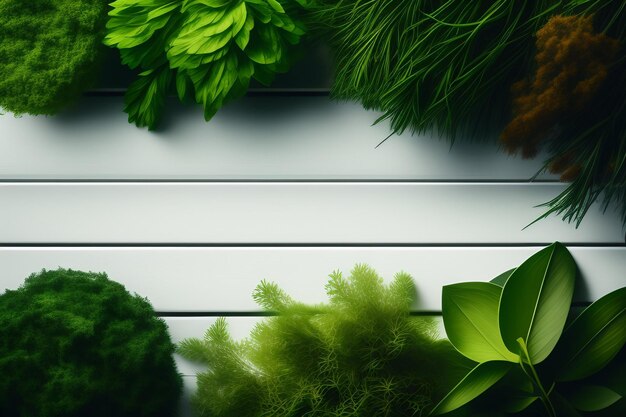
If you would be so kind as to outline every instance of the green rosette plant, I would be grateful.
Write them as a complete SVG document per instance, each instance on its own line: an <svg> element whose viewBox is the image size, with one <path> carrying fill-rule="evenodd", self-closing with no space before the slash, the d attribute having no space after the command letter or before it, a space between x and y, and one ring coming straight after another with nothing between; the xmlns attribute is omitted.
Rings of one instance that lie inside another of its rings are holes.
<svg viewBox="0 0 626 417"><path fill-rule="evenodd" d="M198 390L192 400L199 416L269 417L290 416L424 416L456 378L461 376L467 369L463 360L446 341L436 340L434 324L432 318L411 316L410 312L415 296L415 287L410 276L400 272L388 286L370 267L361 265L354 268L349 278L344 278L338 271L332 274L326 288L330 300L327 304L307 305L295 301L274 284L263 281L255 290L254 298L268 313L275 314L256 325L247 340L235 341L230 336L224 319L220 319L208 330L204 339L187 339L180 344L179 351L183 356L206 365L207 369L197 374Z"/></svg>
<svg viewBox="0 0 626 417"><path fill-rule="evenodd" d="M487 408L509 414L559 416L574 417L606 409L610 413L622 396L623 384L613 384L615 379L621 379L619 362L613 360L623 349L626 339L626 288L619 289L597 300L572 319L570 310L577 270L574 260L563 245L555 243L535 254L517 268L506 272L491 282L472 282L449 285L443 288L442 309L445 328L450 341L460 353L475 362L475 366L439 403L432 411L433 415L448 413L471 402L483 402ZM597 378L600 372L605 372L602 378ZM606 366L613 361L610 369Z"/></svg>
<svg viewBox="0 0 626 417"><path fill-rule="evenodd" d="M31 275L19 289L6 291L0 298L0 416L5 417L170 417L176 414L182 383L172 356L175 348L171 341L164 320L155 317L153 309L145 299L129 294L122 285L107 279L107 275L60 269Z"/></svg>
<svg viewBox="0 0 626 417"><path fill-rule="evenodd" d="M101 44L103 38L106 19L106 2L102 0L0 0L0 107L16 114L51 115L55 114L79 98L82 92L93 85L97 77L97 69L105 49Z"/></svg>
<svg viewBox="0 0 626 417"><path fill-rule="evenodd" d="M298 44L305 31L303 24L295 16L307 0L117 0L111 4L105 44L119 49L124 64L141 71L137 80L127 89L125 110L131 122L154 129L161 115L167 95L175 90L181 100L191 97L204 108L204 115L207 122L227 102L244 94L252 78L266 85L271 83L275 74L286 71L289 67L294 45Z"/></svg>

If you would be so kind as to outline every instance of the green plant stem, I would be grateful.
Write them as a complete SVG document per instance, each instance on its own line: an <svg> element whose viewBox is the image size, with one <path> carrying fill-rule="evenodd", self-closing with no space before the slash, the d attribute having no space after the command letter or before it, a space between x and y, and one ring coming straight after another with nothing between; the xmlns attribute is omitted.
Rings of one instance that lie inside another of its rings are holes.
<svg viewBox="0 0 626 417"><path fill-rule="evenodd" d="M520 365L525 374L530 378L532 383L538 388L540 394L540 398L546 409L550 417L556 417L556 413L554 408L550 400L547 392L543 386L539 377L531 361L525 342L521 337L517 341L521 349L520 361ZM524 360L526 360L529 367L531 371L531 374L528 373L524 367Z"/></svg>

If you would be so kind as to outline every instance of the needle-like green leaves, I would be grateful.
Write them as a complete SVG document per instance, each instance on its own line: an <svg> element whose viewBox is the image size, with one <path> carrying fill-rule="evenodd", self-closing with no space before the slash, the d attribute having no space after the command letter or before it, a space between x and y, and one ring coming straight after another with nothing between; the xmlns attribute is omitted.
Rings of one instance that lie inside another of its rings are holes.
<svg viewBox="0 0 626 417"><path fill-rule="evenodd" d="M394 134L407 130L419 132L435 127L451 139L459 135L470 136L490 130L508 117L510 86L519 78L519 74L532 63L533 35L547 19L546 14L561 2L495 0L491 1L427 0L321 0L315 20L321 32L326 34L335 53L337 67L333 93L340 98L359 100L365 107L383 111L382 119L389 119Z"/></svg>
<svg viewBox="0 0 626 417"><path fill-rule="evenodd" d="M166 96L175 87L180 99L190 97L203 106L205 119L209 120L225 103L244 94L252 78L264 84L270 83L275 73L284 72L289 66L292 46L298 43L305 32L303 24L290 16L295 9L305 4L305 0L118 0L113 3L105 43L121 50L123 62L133 68L140 68L144 70L139 81L129 89L126 106L130 121L155 129Z"/></svg>

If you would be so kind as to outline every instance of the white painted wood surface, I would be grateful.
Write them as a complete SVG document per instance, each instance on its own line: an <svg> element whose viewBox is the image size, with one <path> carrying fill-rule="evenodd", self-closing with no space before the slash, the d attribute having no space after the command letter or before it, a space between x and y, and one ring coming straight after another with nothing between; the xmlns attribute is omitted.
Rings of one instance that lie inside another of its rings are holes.
<svg viewBox="0 0 626 417"><path fill-rule="evenodd" d="M275 282L296 299L309 303L326 302L324 287L330 273L336 269L347 275L356 263L368 263L387 281L391 280L396 272L405 271L414 278L418 294L415 310L440 311L441 286L460 281L486 281L520 264L540 247L366 247L273 247L191 248L187 247L143 248L88 248L82 247L0 248L0 264L3 268L0 289L17 287L33 271L62 267L97 272L106 271L110 278L124 284L128 290L149 298L155 309L161 312L206 312L227 314L261 311L251 298L254 287L263 279ZM581 272L576 301L592 301L613 290L625 286L623 273L626 269L626 247L571 247L571 251Z"/></svg>
<svg viewBox="0 0 626 417"><path fill-rule="evenodd" d="M461 141L451 148L449 143L432 135L414 136L407 134L392 137L376 150L375 146L389 134L388 123L372 126L379 113L363 111L359 104L334 102L325 97L247 97L222 109L209 124L204 121L201 110L195 107L183 107L174 101L168 102L168 120L161 131L151 132L128 124L121 97L86 97L79 105L79 109L54 117L13 117L10 113L0 117L0 180L29 179L122 179L168 179L172 180L225 179L344 179L481 180L528 180L540 169L542 158L524 160L501 153L494 141L480 144Z"/></svg>
<svg viewBox="0 0 626 417"><path fill-rule="evenodd" d="M541 157L531 162L500 153L494 139L478 145L460 141L453 147L432 135L392 137L379 148L374 147L388 135L388 124L370 126L379 114L362 110L358 104L333 102L325 97L247 97L226 107L208 124L203 121L200 109L168 102L168 114L160 132L148 132L127 124L121 97L85 97L76 108L53 118L0 116L0 289L15 288L32 272L60 267L106 272L131 290L149 298L158 311L178 317L165 317L174 340L201 336L219 312L227 316L259 311L250 294L261 278L275 281L296 298L308 302L325 301L323 285L332 269L348 272L356 262L370 264L388 280L401 269L412 274L417 284L419 297L414 310L440 311L441 286L451 282L486 280L518 264L545 245L557 240L569 244L582 276L575 300L587 303L626 283L626 250L621 222L612 211L604 215L594 206L578 230L554 217L521 230L544 211L534 207L556 196L565 187L552 176L543 174L541 183L529 181L541 166ZM188 399L195 389L193 374L199 366L176 357L186 385L180 415L192 416ZM260 317L228 317L234 337L245 337Z"/></svg>
<svg viewBox="0 0 626 417"><path fill-rule="evenodd" d="M542 213L543 209L533 208L563 190L562 184L356 183L15 183L2 183L0 187L0 242L9 243L258 243L278 244L289 243L370 243L401 244L548 243L557 240L569 243L621 243L624 238L617 216L611 213L603 215L597 207L592 208L579 230L554 217L522 230Z"/></svg>

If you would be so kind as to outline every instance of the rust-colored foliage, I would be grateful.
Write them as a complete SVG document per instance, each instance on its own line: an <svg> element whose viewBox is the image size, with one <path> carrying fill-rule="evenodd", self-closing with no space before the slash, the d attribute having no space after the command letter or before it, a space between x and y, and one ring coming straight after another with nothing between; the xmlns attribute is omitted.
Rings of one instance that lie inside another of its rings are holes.
<svg viewBox="0 0 626 417"><path fill-rule="evenodd" d="M567 119L584 117L589 105L606 79L620 46L618 41L601 33L594 33L592 16L554 16L537 33L536 71L532 79L519 81L512 88L514 97L513 104L514 118L506 127L501 136L506 149L513 154L521 149L523 157L533 157L537 152L542 141L550 137L556 130L560 124L567 123ZM573 155L567 155L552 163L549 169L554 172L561 172L563 180L571 180L577 176L580 168Z"/></svg>

